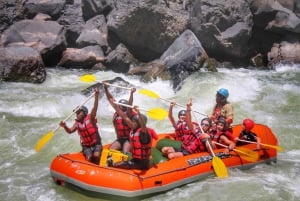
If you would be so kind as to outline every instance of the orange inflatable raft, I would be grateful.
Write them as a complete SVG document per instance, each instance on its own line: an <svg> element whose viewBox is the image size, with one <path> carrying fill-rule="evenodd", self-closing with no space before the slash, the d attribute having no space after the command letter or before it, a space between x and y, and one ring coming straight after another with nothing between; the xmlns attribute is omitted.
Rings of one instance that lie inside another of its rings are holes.
<svg viewBox="0 0 300 201"><path fill-rule="evenodd" d="M159 151L161 147L166 145L170 146L169 141L172 143L173 133L159 134L159 139L153 143L152 154L152 167L146 171L136 170L126 170L106 166L106 159L110 152L103 153L100 165L98 165L87 162L81 152L61 154L54 158L50 167L50 173L56 183L65 186L76 187L75 189L85 192L89 195L93 195L106 196L104 195L127 197L127 198L148 196L152 194L159 193L193 182L200 179L204 179L215 174L212 161L213 157L209 153L205 152L186 156L179 158L168 160ZM234 168L247 169L252 167L261 163L275 163L277 159L277 146L278 142L276 137L273 133L270 128L264 125L256 124L253 130L261 139L261 143L265 145L257 151L256 144L249 144L241 146L228 154L224 154L225 148L214 150L215 156L222 160L226 168ZM258 157L255 161L251 160L247 160L247 154L245 155L242 148L251 149L251 152L257 153ZM114 160L127 160L125 155L111 152ZM233 128L234 137L238 135L242 129L242 125L235 125ZM174 146L178 146L178 142L174 141ZM108 148L108 145L103 146Z"/></svg>

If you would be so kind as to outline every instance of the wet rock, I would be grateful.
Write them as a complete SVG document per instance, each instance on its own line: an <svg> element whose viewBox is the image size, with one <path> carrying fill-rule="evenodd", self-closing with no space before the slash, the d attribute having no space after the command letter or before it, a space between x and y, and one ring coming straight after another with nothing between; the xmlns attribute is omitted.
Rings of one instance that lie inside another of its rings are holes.
<svg viewBox="0 0 300 201"><path fill-rule="evenodd" d="M100 46L89 46L81 49L73 48L68 48L63 52L63 56L58 65L63 67L70 68L85 69L89 69L97 63L106 61L102 50Z"/></svg>
<svg viewBox="0 0 300 201"><path fill-rule="evenodd" d="M41 83L45 81L46 77L46 72L44 64L40 55L34 48L22 46L16 46L10 47L0 48L0 80L7 81L24 82L37 83Z"/></svg>

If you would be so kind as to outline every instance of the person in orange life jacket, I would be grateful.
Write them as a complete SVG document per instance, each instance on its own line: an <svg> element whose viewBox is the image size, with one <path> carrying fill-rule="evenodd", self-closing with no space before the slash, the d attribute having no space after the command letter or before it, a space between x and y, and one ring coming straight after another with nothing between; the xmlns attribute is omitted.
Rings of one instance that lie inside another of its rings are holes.
<svg viewBox="0 0 300 201"><path fill-rule="evenodd" d="M221 118L217 121L216 126L216 130L213 130L211 134L210 133L213 142L217 142L222 144L227 145L229 150L227 150L226 149L226 154L228 154L230 149L231 150L233 150L234 149L236 145L234 141L234 139L232 133L229 132L226 127L227 127L227 123L225 119L223 118ZM218 148L218 144L216 147Z"/></svg>
<svg viewBox="0 0 300 201"><path fill-rule="evenodd" d="M176 123L175 120L173 116L173 108L176 103L172 101L170 104L169 108L168 117L170 121L172 126L174 127L175 131L175 140L182 141L184 135L189 133L189 129L186 122L186 110L180 110L178 113L178 119Z"/></svg>
<svg viewBox="0 0 300 201"><path fill-rule="evenodd" d="M235 138L236 144L238 146L244 145L249 143L246 142L238 141L238 139L244 140L248 141L257 142L257 149L261 149L261 144L260 146L261 140L255 133L251 131L253 128L255 124L253 120L248 118L247 118L243 120L242 126L243 128L241 132L238 137Z"/></svg>
<svg viewBox="0 0 300 201"><path fill-rule="evenodd" d="M82 151L87 161L92 162L96 164L99 164L100 159L100 155L102 151L102 144L100 135L98 129L97 121L96 117L98 106L99 94L99 90L97 87L95 90L94 100L94 104L90 114L88 114L88 110L85 106L81 106L76 112L76 119L72 127L68 127L65 122L61 121L60 124L68 134L75 133L73 132L77 131L80 137L81 147L82 145Z"/></svg>
<svg viewBox="0 0 300 201"><path fill-rule="evenodd" d="M129 136L131 129L116 111L113 116L113 123L117 137L117 139L113 142L111 144L109 148L109 149L120 150L125 154L126 154L130 151L130 147ZM119 104L120 103L128 105L132 105L133 101L133 94L136 90L136 88L131 88L129 100L128 101L124 99L119 100ZM126 113L126 114L130 119L133 115L137 114L132 111L132 109L121 105L119 106L122 111ZM110 98L114 99L112 95L108 90L108 86L106 82L102 82L105 92L107 99L111 99Z"/></svg>
<svg viewBox="0 0 300 201"><path fill-rule="evenodd" d="M121 161L114 164L113 166L118 168L127 169L135 169L146 170L149 168L150 162L152 142L153 139L158 139L157 133L151 128L146 127L147 119L146 115L141 114L138 107L134 105L134 109L138 113L130 119L114 102L113 98L110 98L109 100L118 114L124 119L128 126L132 129L130 133L130 150L132 154L132 159L128 161Z"/></svg>
<svg viewBox="0 0 300 201"><path fill-rule="evenodd" d="M195 153L197 153L211 150L207 147L207 140L210 144L210 137L209 135L205 133L201 133L201 130L199 124L192 122L191 113L192 100L190 99L187 104L186 115L186 123L188 127L188 133L182 136L182 144L180 148L178 149L173 148L175 147L163 147L162 149L162 153L168 157L170 159L176 158Z"/></svg>
<svg viewBox="0 0 300 201"><path fill-rule="evenodd" d="M232 127L230 126L233 121L234 115L233 111L233 107L231 103L227 101L228 96L229 98L229 93L227 89L223 88L221 88L217 91L216 96L216 103L214 107L212 115L210 117L215 125L220 118L224 118L226 120L227 126L227 130L232 133ZM214 124L214 128L215 130L215 126Z"/></svg>

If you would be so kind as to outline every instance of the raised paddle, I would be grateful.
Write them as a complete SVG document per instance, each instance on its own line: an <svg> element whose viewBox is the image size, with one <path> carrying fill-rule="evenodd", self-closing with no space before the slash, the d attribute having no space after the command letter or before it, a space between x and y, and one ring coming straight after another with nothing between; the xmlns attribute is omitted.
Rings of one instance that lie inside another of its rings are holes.
<svg viewBox="0 0 300 201"><path fill-rule="evenodd" d="M161 108L156 107L158 108L153 108L149 110L144 109L140 108L139 109L139 110L146 111L148 116L153 119L157 120L161 120L165 119L168 113L165 109ZM115 104L120 105L125 107L134 108L134 106L120 103L116 102L114 102Z"/></svg>
<svg viewBox="0 0 300 201"><path fill-rule="evenodd" d="M53 137L55 133L60 127L59 123L56 128L53 130L44 135L37 143L35 147L35 149L38 153L44 145ZM80 105L76 107L70 115L66 117L63 121L66 121L71 118L72 115L76 113L77 110L91 99L95 94L95 92L93 93Z"/></svg>
<svg viewBox="0 0 300 201"><path fill-rule="evenodd" d="M228 177L228 172L226 167L224 163L220 158L215 155L211 146L211 145L207 139L206 143L209 148L212 155L213 156L212 161L212 165L217 176L217 177L221 178ZM200 127L202 133L204 133L203 129L200 124L199 128Z"/></svg>
<svg viewBox="0 0 300 201"><path fill-rule="evenodd" d="M84 75L80 77L80 81L85 82L89 82L87 83L94 82L100 82L100 83L103 81L98 81L94 75L90 74L85 74L87 75ZM115 85L111 84L106 82L106 84L113 87L125 89L130 90L131 88L123 86Z"/></svg>
<svg viewBox="0 0 300 201"><path fill-rule="evenodd" d="M275 149L278 151L284 151L284 148L280 146L267 144L261 143L250 141L239 139L238 140L238 141L250 143L255 144L260 144L262 146L270 148Z"/></svg>
<svg viewBox="0 0 300 201"><path fill-rule="evenodd" d="M235 149L232 150L240 154L239 156L246 161L250 162L254 162L258 161L259 157L259 154L256 152L252 150L245 147L238 147ZM223 147L227 147L226 145L216 142L212 142L218 145Z"/></svg>
<svg viewBox="0 0 300 201"><path fill-rule="evenodd" d="M169 102L169 103L172 102L172 101L162 98L156 93L150 90L146 89L141 89L140 88L139 93L147 96L153 98L157 98L164 101ZM200 114L204 116L208 116L209 115L196 111L193 110L193 112ZM175 103L177 106L185 108L185 106L177 103Z"/></svg>

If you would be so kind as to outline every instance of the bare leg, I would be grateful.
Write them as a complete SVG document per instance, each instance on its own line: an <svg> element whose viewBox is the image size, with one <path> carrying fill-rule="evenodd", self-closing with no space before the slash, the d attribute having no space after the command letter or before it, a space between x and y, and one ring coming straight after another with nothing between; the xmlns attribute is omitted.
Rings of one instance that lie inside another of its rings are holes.
<svg viewBox="0 0 300 201"><path fill-rule="evenodd" d="M114 141L110 146L109 149L118 150L122 149L121 148L121 145L118 141Z"/></svg>
<svg viewBox="0 0 300 201"><path fill-rule="evenodd" d="M123 145L123 153L126 154L130 152L130 145L129 141L126 141Z"/></svg>

